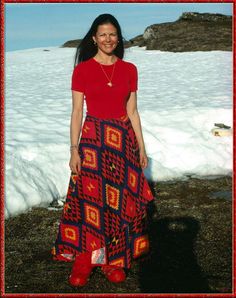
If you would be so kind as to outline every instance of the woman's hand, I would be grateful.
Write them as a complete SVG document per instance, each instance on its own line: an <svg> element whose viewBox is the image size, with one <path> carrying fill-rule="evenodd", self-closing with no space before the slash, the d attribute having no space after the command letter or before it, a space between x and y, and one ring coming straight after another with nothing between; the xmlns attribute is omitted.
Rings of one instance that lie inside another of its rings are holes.
<svg viewBox="0 0 236 298"><path fill-rule="evenodd" d="M148 158L146 154L145 150L140 150L140 164L142 169L145 169L148 165Z"/></svg>
<svg viewBox="0 0 236 298"><path fill-rule="evenodd" d="M81 159L77 150L72 150L71 152L71 156L69 164L70 168L72 172L78 174L80 172L81 168Z"/></svg>

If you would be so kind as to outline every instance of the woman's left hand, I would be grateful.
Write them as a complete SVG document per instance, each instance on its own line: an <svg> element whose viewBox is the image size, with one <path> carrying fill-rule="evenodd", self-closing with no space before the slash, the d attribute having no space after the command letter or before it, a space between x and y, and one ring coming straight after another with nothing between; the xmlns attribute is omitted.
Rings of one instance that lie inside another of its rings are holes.
<svg viewBox="0 0 236 298"><path fill-rule="evenodd" d="M142 169L145 169L148 165L148 158L146 154L145 150L140 150L140 164Z"/></svg>

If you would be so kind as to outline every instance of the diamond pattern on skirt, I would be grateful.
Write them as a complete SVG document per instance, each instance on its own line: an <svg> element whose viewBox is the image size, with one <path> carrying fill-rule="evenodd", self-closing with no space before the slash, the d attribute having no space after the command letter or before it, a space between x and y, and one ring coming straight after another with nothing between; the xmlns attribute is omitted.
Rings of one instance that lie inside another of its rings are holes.
<svg viewBox="0 0 236 298"><path fill-rule="evenodd" d="M119 185L124 183L125 173L125 162L123 158L117 154L114 153L107 150L106 150L101 153L102 164L102 175L104 178L109 180L114 183L119 184Z"/></svg>
<svg viewBox="0 0 236 298"><path fill-rule="evenodd" d="M129 268L133 259L147 253L149 249L149 243L147 233L147 221L146 214L147 204L154 199L139 162L139 152L138 143L130 119L126 117L114 119L100 119L87 115L84 122L79 147L79 152L82 162L81 170L78 175L71 173L67 195L62 214L57 237L52 251L53 259L57 260L72 261L76 255L88 251L92 251L92 262L97 265L108 264Z"/></svg>

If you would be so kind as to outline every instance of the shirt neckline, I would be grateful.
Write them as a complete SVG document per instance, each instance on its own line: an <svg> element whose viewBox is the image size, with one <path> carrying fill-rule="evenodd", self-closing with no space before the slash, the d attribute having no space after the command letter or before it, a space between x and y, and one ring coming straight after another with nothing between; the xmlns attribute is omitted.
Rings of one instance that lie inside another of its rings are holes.
<svg viewBox="0 0 236 298"><path fill-rule="evenodd" d="M96 62L95 63L99 64L106 67L113 66L115 65L113 64L116 64L118 62L119 58L118 56L117 59L114 63L110 64L103 64L97 61L97 59L96 61L94 57L92 57L92 60Z"/></svg>

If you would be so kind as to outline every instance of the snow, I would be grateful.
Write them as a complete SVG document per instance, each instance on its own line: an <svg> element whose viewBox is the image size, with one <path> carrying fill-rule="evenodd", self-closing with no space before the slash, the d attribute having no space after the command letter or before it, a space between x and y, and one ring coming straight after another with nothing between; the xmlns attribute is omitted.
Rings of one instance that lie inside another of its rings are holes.
<svg viewBox="0 0 236 298"><path fill-rule="evenodd" d="M148 180L159 181L174 179L185 179L190 175L197 177L232 174L233 141L232 137L216 137L210 132L215 123L223 123L229 126L233 127L232 64L232 52L221 51L172 53L174 52L148 51L144 48L134 47L126 50L124 59L137 65L139 75L138 108L141 119L144 139L149 160L149 167L144 171ZM71 110L71 76L73 68L75 48L67 48L47 47L5 53L5 172L5 218L30 210L33 206L43 206L48 207L51 202L65 197L67 191L70 173L69 165L70 151L69 129Z"/></svg>

